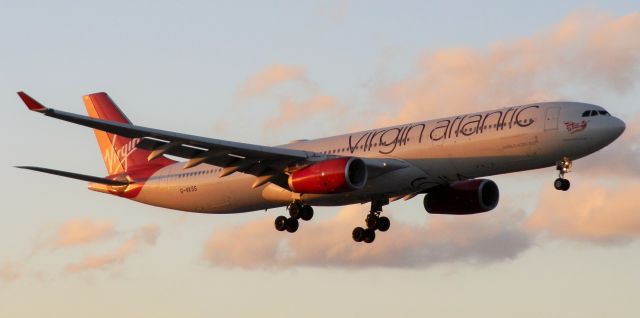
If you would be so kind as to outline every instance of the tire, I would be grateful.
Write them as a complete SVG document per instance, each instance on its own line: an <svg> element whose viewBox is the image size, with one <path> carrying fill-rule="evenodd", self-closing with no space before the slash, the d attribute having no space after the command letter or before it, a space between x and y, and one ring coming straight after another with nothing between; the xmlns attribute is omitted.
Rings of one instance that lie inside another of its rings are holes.
<svg viewBox="0 0 640 318"><path fill-rule="evenodd" d="M563 181L562 189L560 190L565 191L569 190L570 186L570 181L566 179L561 180Z"/></svg>
<svg viewBox="0 0 640 318"><path fill-rule="evenodd" d="M554 188L557 190L563 190L564 183L564 179L558 178L554 181Z"/></svg>
<svg viewBox="0 0 640 318"><path fill-rule="evenodd" d="M293 233L297 231L299 227L299 223L297 219L293 218L289 218L286 222L286 231L290 233Z"/></svg>
<svg viewBox="0 0 640 318"><path fill-rule="evenodd" d="M376 216L372 214L369 214L366 219L366 224L368 229L370 229L374 230L378 228L379 218Z"/></svg>
<svg viewBox="0 0 640 318"><path fill-rule="evenodd" d="M275 220L275 226L276 230L280 231L284 231L286 229L287 219L285 216L278 216Z"/></svg>
<svg viewBox="0 0 640 318"><path fill-rule="evenodd" d="M300 204L296 202L297 203L291 203L288 208L291 218L296 219L300 218L300 213L302 208Z"/></svg>
<svg viewBox="0 0 640 318"><path fill-rule="evenodd" d="M390 220L386 217L380 217L378 220L378 222L377 229L383 232L387 231L390 227Z"/></svg>
<svg viewBox="0 0 640 318"><path fill-rule="evenodd" d="M367 229L366 231L365 229L365 233L364 240L362 240L366 243L372 243L375 239L375 230L371 229Z"/></svg>
<svg viewBox="0 0 640 318"><path fill-rule="evenodd" d="M352 237L355 242L361 242L364 240L365 234L365 229L361 227L355 227L352 233Z"/></svg>
<svg viewBox="0 0 640 318"><path fill-rule="evenodd" d="M312 207L308 205L303 205L301 210L300 213L300 218L305 221L308 221L312 219L314 214L314 211Z"/></svg>

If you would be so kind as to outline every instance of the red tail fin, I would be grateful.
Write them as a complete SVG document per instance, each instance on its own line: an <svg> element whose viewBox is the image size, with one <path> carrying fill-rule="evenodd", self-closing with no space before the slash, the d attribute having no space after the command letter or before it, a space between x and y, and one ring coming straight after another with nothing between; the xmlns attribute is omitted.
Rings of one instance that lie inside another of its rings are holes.
<svg viewBox="0 0 640 318"><path fill-rule="evenodd" d="M95 134L109 175L114 175L141 169L149 170L145 168L157 168L155 170L174 163L172 160L161 157L148 162L149 151L134 147L139 143L140 139L131 139L93 129ZM106 93L101 92L83 96L83 100L89 116L95 118L122 123L131 123L128 119Z"/></svg>

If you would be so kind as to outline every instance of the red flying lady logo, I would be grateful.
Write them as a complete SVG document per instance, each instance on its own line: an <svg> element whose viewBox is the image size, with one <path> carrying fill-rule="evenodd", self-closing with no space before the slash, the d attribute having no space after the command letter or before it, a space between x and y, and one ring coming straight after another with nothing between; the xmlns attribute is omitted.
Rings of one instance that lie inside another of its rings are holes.
<svg viewBox="0 0 640 318"><path fill-rule="evenodd" d="M575 122L564 122L565 125L568 132L571 134L577 133L582 131L586 129L587 127L587 121L583 120L583 121L577 123Z"/></svg>

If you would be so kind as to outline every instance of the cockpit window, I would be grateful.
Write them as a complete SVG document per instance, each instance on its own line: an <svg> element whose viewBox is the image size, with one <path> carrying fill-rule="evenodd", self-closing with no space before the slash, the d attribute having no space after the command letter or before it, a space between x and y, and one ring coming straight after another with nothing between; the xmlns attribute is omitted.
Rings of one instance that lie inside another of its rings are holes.
<svg viewBox="0 0 640 318"><path fill-rule="evenodd" d="M586 112L585 110L582 114L582 117L588 117L590 116L590 112L588 109Z"/></svg>
<svg viewBox="0 0 640 318"><path fill-rule="evenodd" d="M592 110L590 116L597 116L598 112L596 110Z"/></svg>
<svg viewBox="0 0 640 318"><path fill-rule="evenodd" d="M603 110L600 110L597 112L601 115L610 116L610 114L608 112Z"/></svg>

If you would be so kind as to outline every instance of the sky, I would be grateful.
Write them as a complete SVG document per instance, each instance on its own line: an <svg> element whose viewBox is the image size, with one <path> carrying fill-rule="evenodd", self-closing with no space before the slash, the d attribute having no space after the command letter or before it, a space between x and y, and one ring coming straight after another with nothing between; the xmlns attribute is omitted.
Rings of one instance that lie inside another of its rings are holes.
<svg viewBox="0 0 640 318"><path fill-rule="evenodd" d="M467 317L471 315L501 317L636 317L640 315L640 200L640 7L636 1L484 1L481 6L472 1L150 1L1 1L0 20L0 104L3 110L0 166L2 207L0 213L0 317L129 317L346 316ZM85 183L14 169L15 165L35 165L94 175L106 174L91 130L29 113L14 93L23 89L43 103L62 110L84 114L81 95L106 90L134 123L168 130L256 144L276 145L297 139L318 137L530 102L569 100L599 104L627 123L627 130L615 143L589 157L574 162L571 191L560 193L551 187L556 175L554 167L491 177L500 186L501 200L496 211L470 216L427 215L420 197L384 207L393 225L371 245L353 243L350 229L363 223L368 205L316 209L316 215L293 235L274 231L273 221L285 208L234 215L199 215L152 207L86 190Z"/></svg>

